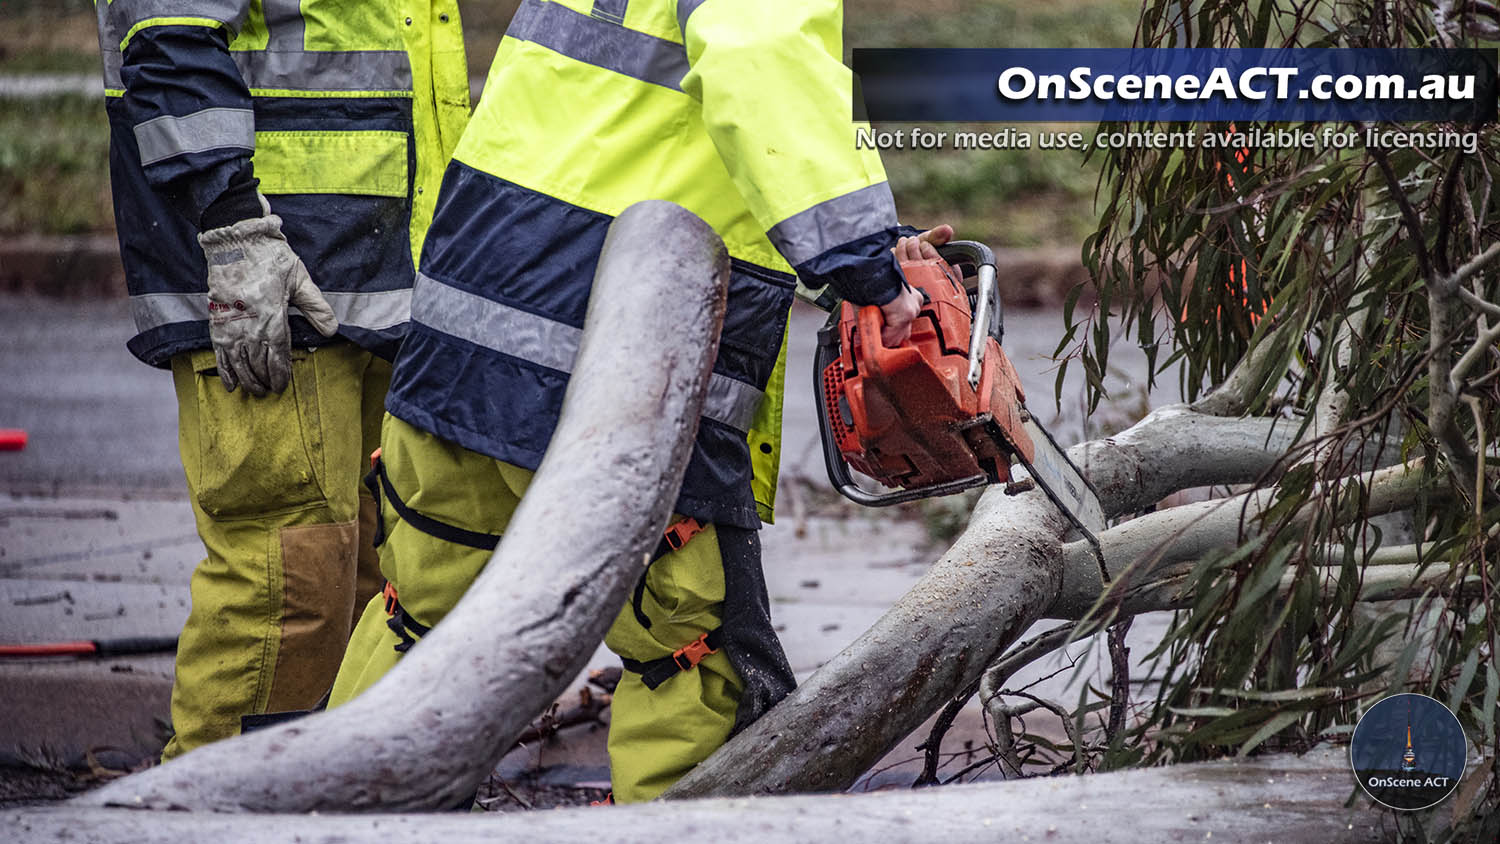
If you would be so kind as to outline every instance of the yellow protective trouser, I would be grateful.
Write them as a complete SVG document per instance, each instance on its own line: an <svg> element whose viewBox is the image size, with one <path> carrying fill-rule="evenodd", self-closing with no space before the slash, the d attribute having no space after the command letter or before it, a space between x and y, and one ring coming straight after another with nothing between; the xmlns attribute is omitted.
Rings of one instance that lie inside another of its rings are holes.
<svg viewBox="0 0 1500 844"><path fill-rule="evenodd" d="M175 733L163 752L163 760L240 732L243 716L313 708L330 688L358 609L382 585L372 544L376 508L360 482L376 440L391 372L390 364L348 343L292 352L292 381L284 393L257 400L241 389L227 392L216 373L212 350L180 354L171 361L179 409L179 444L198 531L208 553L191 578L191 609L179 641L170 707Z"/></svg>
<svg viewBox="0 0 1500 844"><path fill-rule="evenodd" d="M721 650L703 659L695 670L679 673L654 690L647 689L639 675L626 671L613 697L608 743L614 799L619 803L645 801L657 796L726 741L735 721L742 685L726 654ZM531 479L532 472L459 447L387 414L382 439L382 459L392 487L410 510L455 527L479 533L502 534ZM649 567L642 607L653 626L643 629L627 602L609 630L604 641L618 656L642 662L664 657L720 625L725 585L716 532L710 525L679 550L662 557ZM491 552L441 540L402 522L389 500L381 503L386 535L380 553L381 570L397 591L402 609L418 622L431 628L453 607L490 558ZM330 699L331 707L355 697L397 663L400 638L390 629L384 600L378 595L367 604L353 634Z"/></svg>

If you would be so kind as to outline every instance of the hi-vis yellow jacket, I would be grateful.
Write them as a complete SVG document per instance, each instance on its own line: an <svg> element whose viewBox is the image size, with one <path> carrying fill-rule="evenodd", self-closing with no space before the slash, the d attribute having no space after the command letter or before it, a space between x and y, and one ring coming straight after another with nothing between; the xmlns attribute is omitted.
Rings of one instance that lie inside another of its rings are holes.
<svg viewBox="0 0 1500 844"><path fill-rule="evenodd" d="M555 426L605 231L613 216L635 201L665 198L707 220L724 239L733 262L728 311L708 402L677 510L701 520L751 528L771 516L779 454L785 330L797 273L812 288L830 284L855 303L885 304L901 290L902 279L890 250L899 226L878 153L856 149L850 72L841 62L842 3L829 0L524 0L493 62L480 103L449 166L413 296L413 324L398 361L387 408L398 417L462 446L526 468L537 467Z"/></svg>
<svg viewBox="0 0 1500 844"><path fill-rule="evenodd" d="M137 329L129 348L145 362L163 366L177 352L207 347L205 268L195 237L206 209L230 187L254 177L283 222L285 235L338 315L343 336L389 357L406 328L415 266L445 166L469 116L468 80L456 0L96 0L111 139L111 170L119 238ZM293 343L305 346L326 342L298 316L293 316Z"/></svg>

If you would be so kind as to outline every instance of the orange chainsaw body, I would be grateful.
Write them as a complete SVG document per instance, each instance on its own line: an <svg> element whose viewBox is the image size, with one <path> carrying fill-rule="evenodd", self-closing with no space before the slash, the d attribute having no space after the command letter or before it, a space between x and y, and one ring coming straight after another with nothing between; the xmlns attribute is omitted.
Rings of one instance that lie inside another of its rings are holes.
<svg viewBox="0 0 1500 844"><path fill-rule="evenodd" d="M978 390L968 380L970 338L974 328L969 294L959 273L942 258L903 262L900 266L909 284L928 298L915 322L910 339L898 348L886 348L881 341L882 315L878 307L842 303L837 325L838 353L821 371L822 404L832 439L848 466L888 486L916 491L984 474L989 484L1009 481L1012 454L1032 462L1033 445L1023 426L1024 393L1017 375L994 336L987 336Z"/></svg>

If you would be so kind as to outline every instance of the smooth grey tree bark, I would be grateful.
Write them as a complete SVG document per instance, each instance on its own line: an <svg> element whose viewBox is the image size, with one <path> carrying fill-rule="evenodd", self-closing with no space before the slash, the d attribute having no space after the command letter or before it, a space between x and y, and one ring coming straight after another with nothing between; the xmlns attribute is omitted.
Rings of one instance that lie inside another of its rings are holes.
<svg viewBox="0 0 1500 844"><path fill-rule="evenodd" d="M1065 568L1062 545L1067 523L1039 490L1010 497L994 486L982 496L965 531L929 572L869 630L782 701L666 792L668 798L843 790L982 672L1034 622L1049 614L1070 580L1079 581L1085 573ZM1292 441L1292 427L1263 419L1228 419L1174 406L1157 410L1121 435L1072 447L1069 453L1096 486L1107 514L1115 516L1137 512L1175 491L1204 485L1253 482L1276 464Z"/></svg>
<svg viewBox="0 0 1500 844"><path fill-rule="evenodd" d="M551 446L492 559L459 603L390 673L356 699L336 709L204 747L162 766L122 779L75 800L76 806L275 812L443 809L473 792L531 720L581 671L622 604L664 529L678 492L702 411L725 308L729 257L710 226L677 205L658 201L631 205L612 224L604 247L571 380ZM257 822L226 827L236 837L262 826ZM211 841L211 834L183 836Z"/></svg>
<svg viewBox="0 0 1500 844"><path fill-rule="evenodd" d="M460 844L501 841L550 842L607 841L613 844L653 844L682 840L759 844L806 841L939 842L943 844L991 844L998 841L1039 841L1051 844L1154 844L1165 841L1385 842L1391 839L1395 821L1361 796L1350 808L1343 805L1354 789L1344 749L1317 749L1300 758L1286 755L1099 774L836 796L800 796L657 802L627 806L497 814L467 814L344 816L269 815L248 819L201 813L152 813L99 809L25 809L0 812L9 840L23 842L123 842L153 844L231 840L249 843L296 841L306 844Z"/></svg>

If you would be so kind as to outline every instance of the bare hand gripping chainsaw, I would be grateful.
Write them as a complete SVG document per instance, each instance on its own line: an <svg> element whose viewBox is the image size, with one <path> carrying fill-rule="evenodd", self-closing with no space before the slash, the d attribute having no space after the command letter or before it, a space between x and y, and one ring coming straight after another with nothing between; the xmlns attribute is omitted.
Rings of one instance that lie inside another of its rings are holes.
<svg viewBox="0 0 1500 844"><path fill-rule="evenodd" d="M1039 487L1092 546L1107 580L1097 534L1107 526L1096 490L1025 406L1025 393L1002 348L1003 322L993 252L981 243L958 241L938 248L942 257L900 263L908 284L926 299L905 344L886 349L880 340L884 319L879 307L842 303L819 333L813 371L823 450L830 481L841 494L864 506L884 506L955 493L980 485L1005 483L1008 495ZM855 470L892 489L873 493L854 482ZM955 266L972 267L972 289Z"/></svg>

